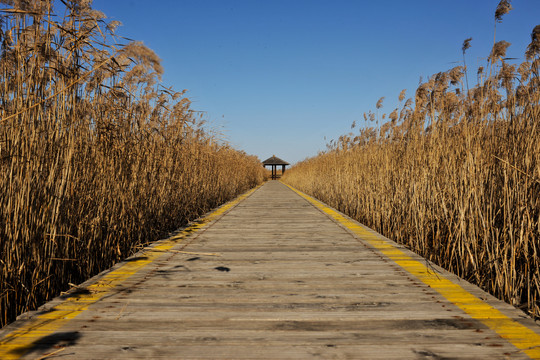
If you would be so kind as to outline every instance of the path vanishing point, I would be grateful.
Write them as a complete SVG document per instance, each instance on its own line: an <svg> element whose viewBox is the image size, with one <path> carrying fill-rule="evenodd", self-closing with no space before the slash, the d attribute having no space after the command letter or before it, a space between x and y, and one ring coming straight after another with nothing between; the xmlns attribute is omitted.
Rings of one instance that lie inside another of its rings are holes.
<svg viewBox="0 0 540 360"><path fill-rule="evenodd" d="M17 321L0 330L0 359L350 359L540 359L540 327L521 312L447 272L373 231L278 181L269 181L262 186L221 207L171 238L161 241L46 304L37 311L21 315Z"/></svg>

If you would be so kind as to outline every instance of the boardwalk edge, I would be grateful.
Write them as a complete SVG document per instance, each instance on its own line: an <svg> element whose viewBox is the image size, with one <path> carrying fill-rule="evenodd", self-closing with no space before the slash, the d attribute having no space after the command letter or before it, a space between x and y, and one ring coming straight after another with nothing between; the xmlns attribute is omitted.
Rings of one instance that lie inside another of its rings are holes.
<svg viewBox="0 0 540 360"><path fill-rule="evenodd" d="M50 335L98 301L112 292L123 282L133 275L142 270L159 258L167 255L167 251L180 244L185 238L191 238L201 230L207 227L216 221L262 186L261 184L230 201L209 212L175 234L165 239L157 241L139 252L88 280L81 284L75 291L63 297L59 297L44 305L35 311L20 315L19 319L28 317L22 326L16 327L8 325L0 331L0 359L17 359L23 356L33 349L39 339Z"/></svg>
<svg viewBox="0 0 540 360"><path fill-rule="evenodd" d="M540 359L540 334L523 324L511 318L485 301L476 296L445 274L434 272L430 265L421 261L410 255L408 250L373 230L351 219L347 216L289 185L284 183L289 188L313 205L329 217L347 229L364 242L370 245L419 280L433 289L473 318L483 323L522 352L533 359Z"/></svg>

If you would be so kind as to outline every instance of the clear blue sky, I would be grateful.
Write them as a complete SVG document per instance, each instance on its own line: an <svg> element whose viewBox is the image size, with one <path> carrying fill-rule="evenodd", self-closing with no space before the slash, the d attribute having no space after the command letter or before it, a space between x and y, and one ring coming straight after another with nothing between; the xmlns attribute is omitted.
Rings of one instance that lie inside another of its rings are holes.
<svg viewBox="0 0 540 360"><path fill-rule="evenodd" d="M325 0L94 0L93 7L104 12L110 20L120 20L123 24L116 34L142 41L162 58L165 71L163 83L178 90L187 89L195 110L205 111L207 120L236 148L258 156L262 160L275 154L293 164L326 148L327 141L349 132L353 120L364 126L363 113L374 109L378 98L385 96L383 111L389 113L396 107L398 94L403 89L408 89L407 97L412 97L421 76L425 78L458 65L462 59L461 46L464 39L473 37L467 56L470 78L474 79L479 65L484 65L493 43L494 12L499 0L389 0L365 1ZM522 59L533 27L540 24L540 0L513 0L513 9L497 27L497 39L512 42L506 56Z"/></svg>

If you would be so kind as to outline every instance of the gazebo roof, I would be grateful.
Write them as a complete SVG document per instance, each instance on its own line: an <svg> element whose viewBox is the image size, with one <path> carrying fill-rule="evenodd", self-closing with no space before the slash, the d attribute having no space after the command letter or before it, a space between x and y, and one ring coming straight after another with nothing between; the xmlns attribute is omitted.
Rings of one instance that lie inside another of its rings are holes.
<svg viewBox="0 0 540 360"><path fill-rule="evenodd" d="M263 165L290 165L290 164L274 155L273 156L263 161Z"/></svg>

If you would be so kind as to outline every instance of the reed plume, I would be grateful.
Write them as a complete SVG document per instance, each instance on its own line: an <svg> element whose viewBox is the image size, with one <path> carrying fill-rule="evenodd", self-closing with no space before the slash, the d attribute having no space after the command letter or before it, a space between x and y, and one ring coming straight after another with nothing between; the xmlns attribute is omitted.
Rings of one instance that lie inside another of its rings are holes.
<svg viewBox="0 0 540 360"><path fill-rule="evenodd" d="M5 325L22 312L33 309L69 287L68 283L79 283L130 255L146 244L156 240L262 181L265 172L257 158L236 150L216 137L192 108L184 92L165 87L159 82L163 71L159 57L142 43L133 42L123 46L112 41L117 22L106 23L104 14L91 8L91 0L62 0L67 12L64 18L55 17L53 1L2 1L0 71L0 325Z"/></svg>
<svg viewBox="0 0 540 360"><path fill-rule="evenodd" d="M462 91L462 76L467 73L464 65L433 75L416 89L414 102L411 98L389 115L390 121L382 126L378 137L373 128L360 128L357 135L342 137L327 146L327 151L296 165L283 176L284 181L317 198L411 249L535 317L540 319L540 248L538 242L540 235L540 126L540 58L538 48L540 41L540 25L533 29L525 61L518 66L506 63L504 59L509 43L504 41L496 43L489 57L492 64L501 62L492 75L486 75L482 66L478 70L478 83L469 91ZM501 1L496 16L497 21L511 9L508 1ZM468 38L462 48L463 53L469 46Z"/></svg>

